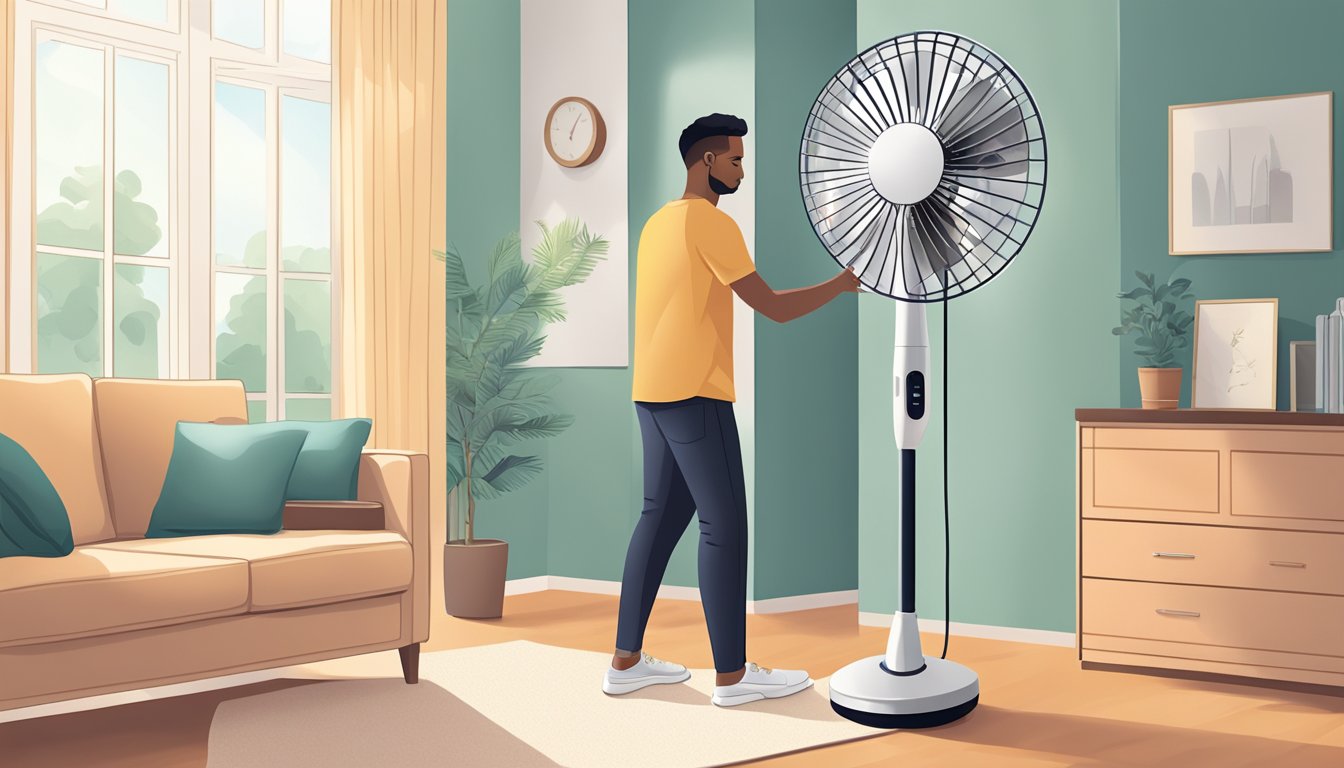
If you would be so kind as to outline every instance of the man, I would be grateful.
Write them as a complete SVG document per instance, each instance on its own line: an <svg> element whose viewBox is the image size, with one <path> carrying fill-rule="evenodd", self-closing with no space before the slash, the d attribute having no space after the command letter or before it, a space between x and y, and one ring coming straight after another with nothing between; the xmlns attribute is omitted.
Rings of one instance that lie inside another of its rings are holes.
<svg viewBox="0 0 1344 768"><path fill-rule="evenodd" d="M644 472L644 507L628 547L623 576L614 656L602 688L609 694L623 694L653 684L684 682L690 675L684 666L661 661L642 651L644 630L670 555L692 517L698 512L700 532L698 559L699 586L717 673L713 704L727 706L793 694L813 685L806 671L765 668L745 660L747 535L746 502L739 438L734 413L732 292L770 319L782 323L810 313L843 293L858 291L859 283L851 269L815 286L776 292L758 275L736 222L716 207L721 196L737 192L743 178L745 120L717 113L697 119L680 134L679 148L687 170L684 196L663 206L645 224L638 246L633 397L642 432Z"/></svg>

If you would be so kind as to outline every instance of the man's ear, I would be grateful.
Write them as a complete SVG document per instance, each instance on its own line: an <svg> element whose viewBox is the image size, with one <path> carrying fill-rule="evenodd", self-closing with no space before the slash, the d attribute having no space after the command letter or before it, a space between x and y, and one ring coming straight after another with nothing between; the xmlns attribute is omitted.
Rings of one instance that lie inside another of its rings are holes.
<svg viewBox="0 0 1344 768"><path fill-rule="evenodd" d="M712 167L715 156L713 152L707 151L702 154L701 161L708 167Z"/></svg>

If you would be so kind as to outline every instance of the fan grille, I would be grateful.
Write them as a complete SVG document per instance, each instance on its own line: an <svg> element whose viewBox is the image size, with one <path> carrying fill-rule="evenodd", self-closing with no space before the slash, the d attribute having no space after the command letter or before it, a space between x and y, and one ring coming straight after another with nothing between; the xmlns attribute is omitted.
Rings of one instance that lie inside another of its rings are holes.
<svg viewBox="0 0 1344 768"><path fill-rule="evenodd" d="M929 302L957 296L979 287L1001 272L1023 247L1038 218L1046 185L1046 141L1036 104L1017 74L996 53L968 38L946 32L918 31L878 43L852 59L828 81L811 107L800 145L800 176L803 201L815 233L841 267L852 266L867 289L904 301ZM943 175L927 198L910 204L896 203L880 195L869 173L869 151L882 133L900 123L920 123L935 134L943 148Z"/></svg>

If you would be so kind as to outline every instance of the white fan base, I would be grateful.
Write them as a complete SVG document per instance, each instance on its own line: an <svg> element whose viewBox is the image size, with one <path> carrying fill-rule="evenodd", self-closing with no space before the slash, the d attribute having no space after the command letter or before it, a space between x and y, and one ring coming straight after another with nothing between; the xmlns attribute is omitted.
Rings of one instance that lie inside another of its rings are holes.
<svg viewBox="0 0 1344 768"><path fill-rule="evenodd" d="M879 666L886 656L876 655L852 663L837 671L829 680L832 709L848 719L875 727L892 728L924 728L942 725L959 719L976 707L979 692L978 677L974 671L958 663L935 657L924 656L926 667L919 673L907 676L895 676Z"/></svg>

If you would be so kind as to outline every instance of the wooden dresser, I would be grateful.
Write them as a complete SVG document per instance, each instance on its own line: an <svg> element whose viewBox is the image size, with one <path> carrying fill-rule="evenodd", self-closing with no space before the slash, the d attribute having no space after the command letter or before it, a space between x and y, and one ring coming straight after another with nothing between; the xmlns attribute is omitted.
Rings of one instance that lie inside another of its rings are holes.
<svg viewBox="0 0 1344 768"><path fill-rule="evenodd" d="M1339 686L1344 686L1344 414L1195 410L1077 409L1078 573L1077 637L1080 660Z"/></svg>

